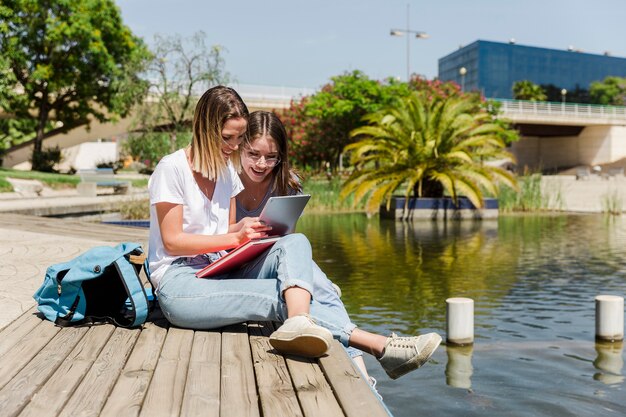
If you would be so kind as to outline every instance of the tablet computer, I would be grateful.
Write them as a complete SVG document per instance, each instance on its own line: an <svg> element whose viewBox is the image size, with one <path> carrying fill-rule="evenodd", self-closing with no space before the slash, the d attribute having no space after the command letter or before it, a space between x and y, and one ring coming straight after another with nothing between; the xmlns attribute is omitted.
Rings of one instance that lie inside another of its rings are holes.
<svg viewBox="0 0 626 417"><path fill-rule="evenodd" d="M267 234L272 236L277 235L286 235L294 232L296 227L297 222L301 215L311 196L306 194L297 195L270 197L267 202L259 217L260 221L273 228Z"/></svg>
<svg viewBox="0 0 626 417"><path fill-rule="evenodd" d="M215 261L196 273L196 276L200 278L207 278L224 273L236 268L257 257L266 250L270 248L281 236L295 232L297 222L310 198L310 195L294 195L290 196L270 197L259 217L264 223L271 226L272 230L268 231L268 237L253 240L241 245Z"/></svg>

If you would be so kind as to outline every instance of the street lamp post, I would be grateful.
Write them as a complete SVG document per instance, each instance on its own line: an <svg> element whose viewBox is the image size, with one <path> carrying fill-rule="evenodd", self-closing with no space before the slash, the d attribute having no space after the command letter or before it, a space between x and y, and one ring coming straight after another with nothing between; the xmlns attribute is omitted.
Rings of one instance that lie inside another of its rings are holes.
<svg viewBox="0 0 626 417"><path fill-rule="evenodd" d="M410 80L410 38L413 33L417 39L426 39L430 37L426 32L411 30L410 27L410 6L411 5L407 4L407 22L406 29L391 29L390 34L392 36L401 36L406 35L407 37L406 48L407 60L406 64L407 68L407 82L411 81Z"/></svg>
<svg viewBox="0 0 626 417"><path fill-rule="evenodd" d="M467 70L464 66L459 69L459 73L461 78L461 91L464 92L465 92L464 84L465 82L465 76L467 72Z"/></svg>
<svg viewBox="0 0 626 417"><path fill-rule="evenodd" d="M561 91L562 100L562 104L564 105L566 101L566 97L567 91L564 87Z"/></svg>

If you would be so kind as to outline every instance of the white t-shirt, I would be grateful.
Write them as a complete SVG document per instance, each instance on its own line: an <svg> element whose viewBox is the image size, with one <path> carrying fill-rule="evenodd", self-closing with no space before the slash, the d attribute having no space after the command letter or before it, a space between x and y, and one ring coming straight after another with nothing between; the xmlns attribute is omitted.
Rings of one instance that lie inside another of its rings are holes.
<svg viewBox="0 0 626 417"><path fill-rule="evenodd" d="M166 252L162 240L156 213L155 203L166 202L183 205L183 232L187 233L211 235L228 234L230 205L230 200L234 197L244 188L233 166L229 161L226 170L220 174L216 183L213 197L210 201L200 189L194 178L184 150L182 149L162 158L149 180L150 210L149 261L151 281L157 287L160 280L173 261L182 256L196 256L197 254L171 256Z"/></svg>

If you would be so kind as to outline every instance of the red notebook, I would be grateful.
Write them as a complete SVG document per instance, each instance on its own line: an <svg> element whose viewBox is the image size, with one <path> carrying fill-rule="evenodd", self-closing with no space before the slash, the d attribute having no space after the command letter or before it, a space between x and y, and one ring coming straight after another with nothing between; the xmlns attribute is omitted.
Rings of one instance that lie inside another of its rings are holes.
<svg viewBox="0 0 626 417"><path fill-rule="evenodd" d="M275 235L250 241L237 247L227 254L196 273L196 276L200 278L210 277L227 272L246 263L255 258L271 246L284 235L294 232L296 224L311 195L294 195L290 196L270 197L259 217L261 221L272 226L271 234Z"/></svg>
<svg viewBox="0 0 626 417"><path fill-rule="evenodd" d="M202 278L214 276L223 273L227 272L259 256L264 251L273 245L278 240L283 236L275 236L251 241L239 246L224 256L215 261L196 273L197 277Z"/></svg>

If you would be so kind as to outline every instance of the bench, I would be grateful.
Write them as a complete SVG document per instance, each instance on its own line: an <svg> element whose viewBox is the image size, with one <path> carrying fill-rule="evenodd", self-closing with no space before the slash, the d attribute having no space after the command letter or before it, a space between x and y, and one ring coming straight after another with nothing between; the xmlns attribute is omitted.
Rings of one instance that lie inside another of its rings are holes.
<svg viewBox="0 0 626 417"><path fill-rule="evenodd" d="M116 179L112 168L98 168L94 169L83 169L78 171L76 175L80 176L81 182L77 185L77 190L80 195L89 196L97 196L97 187L108 187L113 188L114 193L118 193L127 194L131 187L130 181Z"/></svg>
<svg viewBox="0 0 626 417"><path fill-rule="evenodd" d="M590 178L591 173L589 167L577 167L576 170L576 179L579 180L589 180Z"/></svg>
<svg viewBox="0 0 626 417"><path fill-rule="evenodd" d="M622 167L618 167L616 168L610 168L608 171L608 178L611 179L620 179L624 178L624 168Z"/></svg>

